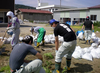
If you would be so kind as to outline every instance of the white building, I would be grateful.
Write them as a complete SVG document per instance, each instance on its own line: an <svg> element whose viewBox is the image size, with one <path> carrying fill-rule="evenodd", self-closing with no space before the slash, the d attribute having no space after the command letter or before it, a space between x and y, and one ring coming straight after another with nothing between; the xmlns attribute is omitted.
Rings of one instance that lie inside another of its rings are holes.
<svg viewBox="0 0 100 73"><path fill-rule="evenodd" d="M95 6L86 8L76 8L66 9L58 10L54 11L53 16L53 18L59 21L64 22L68 22L68 21L72 24L79 23L79 24L84 22L86 17L89 16L90 16L90 18L93 22L96 21L100 21L100 5Z"/></svg>

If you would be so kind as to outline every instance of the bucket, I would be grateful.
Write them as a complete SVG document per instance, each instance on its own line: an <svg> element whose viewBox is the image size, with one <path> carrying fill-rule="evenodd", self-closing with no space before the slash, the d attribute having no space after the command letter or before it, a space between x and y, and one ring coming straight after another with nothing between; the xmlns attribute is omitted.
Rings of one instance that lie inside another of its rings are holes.
<svg viewBox="0 0 100 73"><path fill-rule="evenodd" d="M35 40L34 43L35 46L37 46L37 40Z"/></svg>

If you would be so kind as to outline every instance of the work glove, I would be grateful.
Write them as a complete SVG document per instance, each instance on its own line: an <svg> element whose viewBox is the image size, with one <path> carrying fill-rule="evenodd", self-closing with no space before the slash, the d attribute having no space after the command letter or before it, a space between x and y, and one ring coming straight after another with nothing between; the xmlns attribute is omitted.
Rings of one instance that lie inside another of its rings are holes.
<svg viewBox="0 0 100 73"><path fill-rule="evenodd" d="M6 29L9 30L8 26Z"/></svg>
<svg viewBox="0 0 100 73"><path fill-rule="evenodd" d="M91 31L94 32L94 30Z"/></svg>
<svg viewBox="0 0 100 73"><path fill-rule="evenodd" d="M83 32L83 28L81 31Z"/></svg>
<svg viewBox="0 0 100 73"><path fill-rule="evenodd" d="M55 56L57 54L58 50L55 50Z"/></svg>

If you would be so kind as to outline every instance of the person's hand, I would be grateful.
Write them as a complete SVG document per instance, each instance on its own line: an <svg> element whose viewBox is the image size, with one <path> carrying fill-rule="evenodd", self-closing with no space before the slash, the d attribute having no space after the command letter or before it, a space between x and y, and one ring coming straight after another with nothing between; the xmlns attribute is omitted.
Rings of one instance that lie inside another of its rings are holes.
<svg viewBox="0 0 100 73"><path fill-rule="evenodd" d="M8 26L6 29L9 30Z"/></svg>
<svg viewBox="0 0 100 73"><path fill-rule="evenodd" d="M91 31L94 32L94 30Z"/></svg>

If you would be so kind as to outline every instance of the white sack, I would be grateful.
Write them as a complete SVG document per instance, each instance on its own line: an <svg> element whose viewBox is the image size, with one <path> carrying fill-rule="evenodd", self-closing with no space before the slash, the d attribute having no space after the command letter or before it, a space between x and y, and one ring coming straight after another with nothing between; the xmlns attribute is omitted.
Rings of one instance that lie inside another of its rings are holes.
<svg viewBox="0 0 100 73"><path fill-rule="evenodd" d="M80 32L78 36L77 35L78 38L83 40L83 32Z"/></svg>
<svg viewBox="0 0 100 73"><path fill-rule="evenodd" d="M92 43L91 47L96 48L98 47L98 44L96 43Z"/></svg>
<svg viewBox="0 0 100 73"><path fill-rule="evenodd" d="M92 33L92 37L96 37L96 35L93 31Z"/></svg>
<svg viewBox="0 0 100 73"><path fill-rule="evenodd" d="M74 51L72 55L72 57L76 58L77 59L83 58L82 57L82 56L78 51Z"/></svg>
<svg viewBox="0 0 100 73"><path fill-rule="evenodd" d="M95 58L99 58L98 53L96 53L96 49L92 49L91 52L92 57Z"/></svg>
<svg viewBox="0 0 100 73"><path fill-rule="evenodd" d="M81 57L84 59L92 61L92 55L90 53L86 53Z"/></svg>
<svg viewBox="0 0 100 73"><path fill-rule="evenodd" d="M23 39L23 37L19 37L19 41L22 41Z"/></svg>

